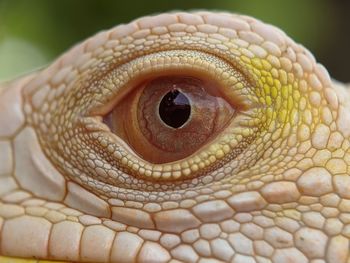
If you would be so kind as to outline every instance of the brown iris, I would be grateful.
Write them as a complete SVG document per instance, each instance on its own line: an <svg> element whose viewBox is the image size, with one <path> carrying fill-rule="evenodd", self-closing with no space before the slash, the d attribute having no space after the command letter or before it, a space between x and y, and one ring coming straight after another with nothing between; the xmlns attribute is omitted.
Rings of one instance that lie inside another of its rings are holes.
<svg viewBox="0 0 350 263"><path fill-rule="evenodd" d="M176 161L184 158L194 153L211 140L225 127L234 115L234 108L220 96L220 89L216 83L208 80L187 76L162 76L142 83L128 95L105 117L105 121L112 131L123 139L144 159L153 163L163 163Z"/></svg>

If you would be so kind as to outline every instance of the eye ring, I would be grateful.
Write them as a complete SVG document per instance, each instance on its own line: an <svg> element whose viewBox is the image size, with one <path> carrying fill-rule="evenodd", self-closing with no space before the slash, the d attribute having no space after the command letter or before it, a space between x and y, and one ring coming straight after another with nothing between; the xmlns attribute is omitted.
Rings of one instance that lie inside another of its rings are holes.
<svg viewBox="0 0 350 263"><path fill-rule="evenodd" d="M86 111L80 118L80 122L87 133L91 133L91 138L95 141L94 145L99 148L100 153L107 145L110 149L110 155L106 160L114 165L124 172L145 180L155 180L162 182L193 178L213 170L239 155L254 138L256 133L253 126L248 123L254 108L254 98L253 88L243 75L230 64L215 56L200 51L178 50L160 52L140 57L121 66L106 76L103 80L102 88L91 87L96 91L104 89L104 96L100 100L92 101ZM241 114L236 118L210 146L204 147L186 159L160 165L150 163L137 156L129 146L122 142L120 138L112 133L107 126L100 123L101 117L113 108L134 87L150 74L154 76L185 71L205 75L217 80L224 86L223 95L229 102L235 105ZM222 75L228 78L217 77ZM121 77L124 81L120 81Z"/></svg>

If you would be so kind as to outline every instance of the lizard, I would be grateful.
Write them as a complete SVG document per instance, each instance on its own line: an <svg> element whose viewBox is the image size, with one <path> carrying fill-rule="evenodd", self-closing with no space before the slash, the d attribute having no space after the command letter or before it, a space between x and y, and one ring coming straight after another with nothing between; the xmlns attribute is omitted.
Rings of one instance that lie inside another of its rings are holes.
<svg viewBox="0 0 350 263"><path fill-rule="evenodd" d="M296 43L281 30L251 17L229 13L200 11L196 12L175 12L143 17L100 33L75 46L46 68L0 85L0 262L48 262L52 261L75 262L220 262L249 263L280 262L349 263L350 215L350 100L346 85L332 80L327 71L306 48ZM183 95L182 100L195 104L188 121L196 120L194 130L182 132L180 128L156 126L157 115L152 102L164 85L180 87L177 91ZM200 102L202 97L206 99L215 106L211 108ZM205 138L198 143L192 142L201 136ZM209 134L200 134L210 126ZM160 153L152 157L154 150ZM192 95L199 91L203 95Z"/></svg>

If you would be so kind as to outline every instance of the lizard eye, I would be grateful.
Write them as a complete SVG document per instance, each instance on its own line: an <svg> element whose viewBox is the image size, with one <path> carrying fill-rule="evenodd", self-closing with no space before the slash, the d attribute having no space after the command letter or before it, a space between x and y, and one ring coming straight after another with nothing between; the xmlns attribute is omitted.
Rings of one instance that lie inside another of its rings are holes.
<svg viewBox="0 0 350 263"><path fill-rule="evenodd" d="M160 52L139 57L113 70L89 87L94 98L88 105L85 112L81 113L80 123L86 128L85 133L89 134L97 141L91 144L98 146L97 152L102 152L109 148L111 156L108 156L108 161L129 174L149 180L176 180L182 178L189 179L204 173L211 169L234 158L244 149L244 145L252 134L251 130L242 135L242 126L249 127L247 112L252 108L251 98L252 90L251 86L240 71L222 59L206 53L196 51L174 50Z"/></svg>
<svg viewBox="0 0 350 263"><path fill-rule="evenodd" d="M208 184L208 180L220 180L223 176L219 172L228 166L236 171L245 168L245 160L258 159L257 154L263 153L262 148L256 153L251 148L271 116L265 107L271 99L266 102L259 92L266 93L258 71L247 57L238 55L239 46L232 42L232 50L237 52L228 52L221 44L219 49L213 50L211 41L195 41L196 45L190 48L183 42L166 44L161 35L150 35L150 41L143 43L142 31L134 36L142 39L132 39L128 31L115 31L126 33L121 35L103 31L97 41L79 46L71 52L74 56L64 57L45 71L56 72L44 86L46 79L39 75L24 92L26 104L24 108L28 118L28 123L36 128L38 138L46 155L65 176L94 192L109 197L118 197L124 200L128 192L139 190L142 195L148 195L142 191L162 191ZM202 38L202 35L192 36L190 32L188 38Z"/></svg>
<svg viewBox="0 0 350 263"><path fill-rule="evenodd" d="M226 100L220 97L218 84L200 79L186 76L162 76L140 84L137 89L129 94L117 105L113 109L105 118L105 122L113 132L122 138L144 159L152 163L164 163L178 160L187 157L195 152L206 143L214 138L217 133L223 129L233 117L235 112L234 105L230 105Z"/></svg>

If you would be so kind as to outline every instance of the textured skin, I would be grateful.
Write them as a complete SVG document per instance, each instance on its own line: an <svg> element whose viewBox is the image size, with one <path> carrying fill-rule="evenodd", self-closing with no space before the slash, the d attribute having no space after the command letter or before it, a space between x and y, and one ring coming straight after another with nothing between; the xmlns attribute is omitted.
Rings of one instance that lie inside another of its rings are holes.
<svg viewBox="0 0 350 263"><path fill-rule="evenodd" d="M332 82L327 72L304 47L295 43L278 29L249 17L222 13L199 12L195 13L175 13L143 18L98 34L69 51L47 68L39 72L4 85L0 92L0 247L0 262L37 262L7 258L14 257L69 261L112 262L283 262L342 263L349 262L350 226L350 103L349 93L342 84ZM153 165L141 159L119 139L111 134L96 116L104 113L120 90L127 89L133 79L142 75L169 69L185 72L194 68L222 82L227 92L238 99L242 109L232 123L218 138L190 157L170 165Z"/></svg>

